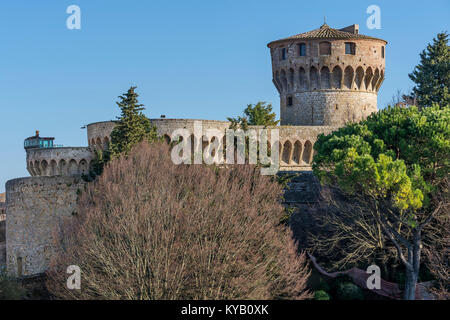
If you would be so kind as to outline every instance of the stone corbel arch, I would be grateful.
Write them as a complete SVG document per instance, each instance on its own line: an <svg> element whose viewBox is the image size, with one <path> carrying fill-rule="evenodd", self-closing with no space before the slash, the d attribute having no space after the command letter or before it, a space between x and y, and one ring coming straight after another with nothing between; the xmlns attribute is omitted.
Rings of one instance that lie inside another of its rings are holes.
<svg viewBox="0 0 450 320"><path fill-rule="evenodd" d="M344 70L343 84L342 88L349 89L347 90L352 90L355 84L355 73L352 66L347 66Z"/></svg>
<svg viewBox="0 0 450 320"><path fill-rule="evenodd" d="M356 89L359 90L365 90L364 83L365 76L364 69L360 66L358 66L355 72L355 81L354 81Z"/></svg>
<svg viewBox="0 0 450 320"><path fill-rule="evenodd" d="M380 73L378 68L376 68L374 74L372 81L371 87L372 91L377 91L377 85L380 77Z"/></svg>
<svg viewBox="0 0 450 320"><path fill-rule="evenodd" d="M382 83L383 83L384 79L384 70L381 70L379 79L376 86L376 91L378 92L380 88Z"/></svg>
<svg viewBox="0 0 450 320"><path fill-rule="evenodd" d="M293 164L299 165L301 164L301 160L302 154L303 149L301 141L297 140L296 140L294 144L293 152L292 156L292 160Z"/></svg>
<svg viewBox="0 0 450 320"><path fill-rule="evenodd" d="M109 137L104 137L103 140L103 145L102 143L103 150L107 150L109 148L110 142L110 141Z"/></svg>
<svg viewBox="0 0 450 320"><path fill-rule="evenodd" d="M38 160L35 160L34 163L34 170L36 173L36 175L40 176L42 173L40 166L40 164Z"/></svg>
<svg viewBox="0 0 450 320"><path fill-rule="evenodd" d="M103 146L103 145L102 141L100 137L97 137L96 139L96 143L95 143L97 151L98 150L102 150Z"/></svg>
<svg viewBox="0 0 450 320"><path fill-rule="evenodd" d="M42 160L40 163L41 171L41 175L44 176L49 176L49 165L47 161L46 160Z"/></svg>
<svg viewBox="0 0 450 320"><path fill-rule="evenodd" d="M67 167L68 166L67 162L63 159L61 159L58 164L59 169L59 173L61 173L58 175L67 175L68 172Z"/></svg>
<svg viewBox="0 0 450 320"><path fill-rule="evenodd" d="M281 83L279 75L279 71L277 70L274 75L273 81L276 87L280 94L281 92L282 94L283 89Z"/></svg>
<svg viewBox="0 0 450 320"><path fill-rule="evenodd" d="M373 76L373 72L371 67L369 66L366 70L364 80L365 90L370 91L371 89L371 84Z"/></svg>
<svg viewBox="0 0 450 320"><path fill-rule="evenodd" d="M316 90L320 89L320 82L319 71L315 66L311 66L310 69L309 73L310 85L310 90Z"/></svg>
<svg viewBox="0 0 450 320"><path fill-rule="evenodd" d="M299 67L298 72L298 87L300 91L305 91L309 89L309 79L307 73L303 67Z"/></svg>
<svg viewBox="0 0 450 320"><path fill-rule="evenodd" d="M303 163L307 164L311 164L312 160L313 152L313 145L311 141L309 140L307 140L304 144L302 159Z"/></svg>
<svg viewBox="0 0 450 320"><path fill-rule="evenodd" d="M320 88L323 89L331 89L331 73L329 68L327 67L329 66L323 66L320 70Z"/></svg>
<svg viewBox="0 0 450 320"><path fill-rule="evenodd" d="M283 91L283 92L287 92L289 90L288 87L288 82L286 72L284 69L281 69L280 75Z"/></svg>
<svg viewBox="0 0 450 320"><path fill-rule="evenodd" d="M34 171L34 166L32 161L31 160L28 164L27 168L31 176L35 176L36 174L35 169Z"/></svg>
<svg viewBox="0 0 450 320"><path fill-rule="evenodd" d="M296 84L295 77L295 73L294 68L289 68L287 75L288 77L288 91L290 91L290 92L294 91L296 86L294 85Z"/></svg>
<svg viewBox="0 0 450 320"><path fill-rule="evenodd" d="M284 164L289 165L291 164L293 148L292 143L289 139L283 142L283 151L281 154L281 159Z"/></svg>
<svg viewBox="0 0 450 320"><path fill-rule="evenodd" d="M336 89L341 89L343 84L343 74L342 70L340 66L337 65L333 67L331 74L331 88Z"/></svg>
<svg viewBox="0 0 450 320"><path fill-rule="evenodd" d="M57 163L53 158L50 162L50 174L51 176L55 176L60 174L58 170L58 165Z"/></svg>

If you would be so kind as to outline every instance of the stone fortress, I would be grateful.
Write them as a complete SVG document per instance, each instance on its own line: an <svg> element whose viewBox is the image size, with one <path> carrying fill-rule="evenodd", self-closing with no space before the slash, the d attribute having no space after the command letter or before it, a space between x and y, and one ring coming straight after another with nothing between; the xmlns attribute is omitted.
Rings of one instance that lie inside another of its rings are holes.
<svg viewBox="0 0 450 320"><path fill-rule="evenodd" d="M350 121L358 121L377 111L377 93L385 77L385 51L386 41L359 34L358 24L341 29L333 29L325 24L318 29L269 43L273 72L273 82L280 95L280 126L266 128L270 130L278 128L280 139L280 171L306 172L311 170L314 143L320 133L327 134ZM53 144L53 138L40 137L39 132L25 140L26 165L31 177L10 180L6 184L6 268L12 275L21 276L39 274L46 270L53 250L52 235L61 218L73 215L76 209L76 200L85 183L81 177L90 171L96 150L104 150L108 148L111 133L115 125L114 120L87 124L87 147L61 147ZM183 119L151 119L159 134L169 141L174 130L181 128L193 130L195 121L201 121L203 129L219 129L225 131L231 124L226 121ZM307 193L312 191L308 187L312 177L306 175L305 181L297 181ZM201 144L204 149L211 141L202 140ZM263 128L258 126L249 126L256 129Z"/></svg>
<svg viewBox="0 0 450 320"><path fill-rule="evenodd" d="M5 211L6 213L5 204L5 193L1 193L0 196L0 267L5 264L6 260L6 244L5 240L6 232L6 227L5 223L6 217Z"/></svg>

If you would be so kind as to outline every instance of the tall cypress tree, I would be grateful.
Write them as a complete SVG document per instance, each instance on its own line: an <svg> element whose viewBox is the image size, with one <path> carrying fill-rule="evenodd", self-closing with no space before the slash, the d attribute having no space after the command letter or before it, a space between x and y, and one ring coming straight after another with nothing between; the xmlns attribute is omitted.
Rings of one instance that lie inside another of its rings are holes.
<svg viewBox="0 0 450 320"><path fill-rule="evenodd" d="M431 106L434 102L438 104L442 107L450 104L450 95L449 91L450 83L450 52L448 44L448 35L445 31L444 33L439 33L436 38L433 39L433 43L428 45L426 49L420 55L421 60L419 65L416 66L414 70L409 76L411 80L415 82L416 86L412 89L417 98L418 105L421 107Z"/></svg>
<svg viewBox="0 0 450 320"><path fill-rule="evenodd" d="M109 151L113 157L123 154L127 154L133 146L145 139L149 141L154 141L158 139L156 127L151 124L150 119L145 116L142 112L145 109L143 105L138 102L138 95L135 91L136 87L131 87L128 92L118 98L122 101L116 102L121 110L121 114L118 118L117 124L111 134L111 142Z"/></svg>

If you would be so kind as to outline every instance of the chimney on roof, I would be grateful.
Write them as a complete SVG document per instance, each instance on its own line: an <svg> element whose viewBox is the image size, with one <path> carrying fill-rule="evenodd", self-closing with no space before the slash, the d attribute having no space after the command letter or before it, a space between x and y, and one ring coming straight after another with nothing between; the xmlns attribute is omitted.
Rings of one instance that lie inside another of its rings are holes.
<svg viewBox="0 0 450 320"><path fill-rule="evenodd" d="M358 24L355 24L351 25L347 27L346 27L338 30L354 34L359 34L359 26Z"/></svg>
<svg viewBox="0 0 450 320"><path fill-rule="evenodd" d="M36 130L36 136L39 137L39 130Z"/></svg>

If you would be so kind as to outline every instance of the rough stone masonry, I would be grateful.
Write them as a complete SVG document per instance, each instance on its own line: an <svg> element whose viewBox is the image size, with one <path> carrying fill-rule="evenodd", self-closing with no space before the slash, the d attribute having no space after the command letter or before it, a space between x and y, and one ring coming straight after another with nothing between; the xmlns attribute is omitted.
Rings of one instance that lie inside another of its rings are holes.
<svg viewBox="0 0 450 320"><path fill-rule="evenodd" d="M313 147L319 133L327 134L351 121L358 121L377 111L377 94L385 76L386 41L359 34L359 27L355 25L335 30L324 23L320 28L269 43L273 72L273 82L280 95L280 114L281 126L267 128L279 130L280 142L280 171L300 172L299 176L292 181L290 191L285 192L286 203L308 213L310 204L318 201L319 184L310 171L314 151ZM113 120L88 124L87 129L88 147L59 147L27 149L26 165L31 177L11 180L6 183L6 262L8 272L16 276L37 274L46 271L53 249L53 234L62 220L70 217L75 212L77 195L84 186L81 176L90 170L96 150L106 150L111 140L110 135L116 124ZM180 128L193 129L195 119L150 119L160 135L169 141L174 130ZM213 128L225 131L230 125L229 121L201 120L203 129ZM0 224L0 265L2 264L1 228ZM201 145L204 149L212 141L202 141Z"/></svg>

